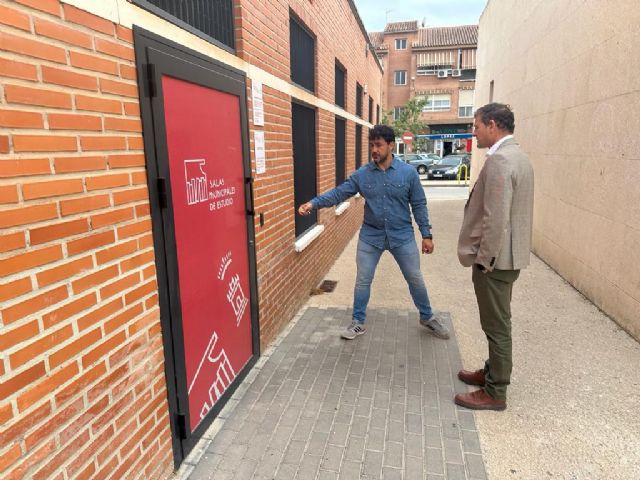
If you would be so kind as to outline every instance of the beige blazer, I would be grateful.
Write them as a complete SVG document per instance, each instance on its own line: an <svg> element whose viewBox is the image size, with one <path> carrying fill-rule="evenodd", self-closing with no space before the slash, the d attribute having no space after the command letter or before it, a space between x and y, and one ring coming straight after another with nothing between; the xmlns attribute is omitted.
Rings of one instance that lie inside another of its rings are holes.
<svg viewBox="0 0 640 480"><path fill-rule="evenodd" d="M458 259L463 266L471 266L476 262L490 271L494 269L509 270L517 270L525 268L530 262L530 256L534 191L534 174L533 169L527 157L513 138L504 141L493 155L488 156L465 206L464 218L459 237L458 248Z"/></svg>

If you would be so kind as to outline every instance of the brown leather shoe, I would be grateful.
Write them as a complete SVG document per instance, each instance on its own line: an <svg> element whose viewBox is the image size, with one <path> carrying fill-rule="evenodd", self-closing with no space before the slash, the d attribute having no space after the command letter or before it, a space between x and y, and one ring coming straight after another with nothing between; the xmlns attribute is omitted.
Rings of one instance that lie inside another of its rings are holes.
<svg viewBox="0 0 640 480"><path fill-rule="evenodd" d="M495 399L490 396L482 389L464 394L457 394L454 398L455 404L471 409L478 410L494 410L501 411L506 409L506 401Z"/></svg>
<svg viewBox="0 0 640 480"><path fill-rule="evenodd" d="M469 385L481 386L485 386L485 374L483 369L481 369L474 371L460 370L458 373L458 378L463 382Z"/></svg>

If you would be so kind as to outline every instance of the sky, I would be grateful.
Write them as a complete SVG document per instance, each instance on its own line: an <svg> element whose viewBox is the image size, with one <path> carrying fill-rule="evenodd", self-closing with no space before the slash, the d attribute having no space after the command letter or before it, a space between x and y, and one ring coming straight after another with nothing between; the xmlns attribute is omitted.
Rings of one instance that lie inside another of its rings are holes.
<svg viewBox="0 0 640 480"><path fill-rule="evenodd" d="M362 0L354 0L359 13L367 31L383 31L386 23L411 20L418 20L419 26L425 18L425 26L447 26L473 24L477 24L487 1L488 0Z"/></svg>

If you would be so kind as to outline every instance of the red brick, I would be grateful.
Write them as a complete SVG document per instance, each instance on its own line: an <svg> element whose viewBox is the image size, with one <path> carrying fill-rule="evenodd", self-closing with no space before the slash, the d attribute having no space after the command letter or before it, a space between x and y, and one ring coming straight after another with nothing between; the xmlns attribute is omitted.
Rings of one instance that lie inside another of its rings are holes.
<svg viewBox="0 0 640 480"><path fill-rule="evenodd" d="M83 151L115 150L126 150L126 141L125 137L115 136L80 136L80 144Z"/></svg>
<svg viewBox="0 0 640 480"><path fill-rule="evenodd" d="M35 385L25 392L18 396L17 402L19 410L23 412L30 407L44 398L79 373L79 367L75 361L69 365L49 375L46 379Z"/></svg>
<svg viewBox="0 0 640 480"><path fill-rule="evenodd" d="M124 243L121 243L110 248L102 250L96 253L96 260L99 265L107 263L113 260L130 254L136 251L137 244L135 240L130 240Z"/></svg>
<svg viewBox="0 0 640 480"><path fill-rule="evenodd" d="M134 61L135 59L134 51L131 45L124 45L118 42L96 37L95 42L95 47L96 51L125 60Z"/></svg>
<svg viewBox="0 0 640 480"><path fill-rule="evenodd" d="M0 260L0 271L6 276L33 268L39 266L54 262L58 260L62 259L62 248L58 245L51 246L36 250L32 250L27 252Z"/></svg>
<svg viewBox="0 0 640 480"><path fill-rule="evenodd" d="M13 415L12 408L11 404L5 404L1 406L0 407L0 426L4 425L6 423L13 418ZM0 469L1 472L3 470L1 469Z"/></svg>
<svg viewBox="0 0 640 480"><path fill-rule="evenodd" d="M112 337L89 352L82 357L82 364L85 369L100 359L106 356L120 345L126 342L126 336L125 332L120 332L120 333Z"/></svg>
<svg viewBox="0 0 640 480"><path fill-rule="evenodd" d="M17 185L0 185L0 204L11 204L18 203L19 200L18 195Z"/></svg>
<svg viewBox="0 0 640 480"><path fill-rule="evenodd" d="M8 331L3 330L4 333L0 334L0 350L6 351L6 350L37 336L40 332L37 319L17 327L12 330Z"/></svg>
<svg viewBox="0 0 640 480"><path fill-rule="evenodd" d="M32 475L32 480L47 480L52 477L52 473L60 467L69 457L69 452L76 452L85 445L89 443L90 436L88 428L77 437L65 448L57 451L56 454L48 458L41 468Z"/></svg>
<svg viewBox="0 0 640 480"><path fill-rule="evenodd" d="M144 203L144 204L137 205L135 206L135 210L136 218L143 218L149 216L150 212L149 204L148 203Z"/></svg>
<svg viewBox="0 0 640 480"><path fill-rule="evenodd" d="M0 58L0 76L36 81L38 80L36 66L11 59L11 60Z"/></svg>
<svg viewBox="0 0 640 480"><path fill-rule="evenodd" d="M63 173L87 171L105 170L107 166L107 157L103 156L79 156L77 157L59 157L54 159L54 168L57 173Z"/></svg>
<svg viewBox="0 0 640 480"><path fill-rule="evenodd" d="M105 131L117 131L138 132L142 132L142 127L140 119L131 119L121 118L105 117L105 122L104 127Z"/></svg>
<svg viewBox="0 0 640 480"><path fill-rule="evenodd" d="M41 152L64 151L77 151L77 140L75 136L32 135L13 135L14 151L17 152Z"/></svg>
<svg viewBox="0 0 640 480"><path fill-rule="evenodd" d="M102 131L102 119L97 116L87 115L60 113L61 114L50 113L48 116L48 122L50 130L77 130Z"/></svg>
<svg viewBox="0 0 640 480"><path fill-rule="evenodd" d="M97 323L102 321L123 307L123 302L121 298L117 298L112 301L85 315L78 320L78 326L81 331Z"/></svg>
<svg viewBox="0 0 640 480"><path fill-rule="evenodd" d="M28 56L51 61L57 63L66 64L66 53L63 48L29 38L10 34L5 31L0 31L0 50L4 50Z"/></svg>
<svg viewBox="0 0 640 480"><path fill-rule="evenodd" d="M115 75L118 75L118 63L115 61L107 59L91 54L70 51L69 54L70 62L71 66L86 70Z"/></svg>
<svg viewBox="0 0 640 480"><path fill-rule="evenodd" d="M151 233L149 233L149 234L141 236L138 240L138 250L142 250L153 247L154 245L153 241L153 237Z"/></svg>
<svg viewBox="0 0 640 480"><path fill-rule="evenodd" d="M46 423L25 437L25 445L27 450L31 450L48 437L62 425L66 423L84 408L84 399L80 398L73 403L58 412Z"/></svg>
<svg viewBox="0 0 640 480"><path fill-rule="evenodd" d="M114 282L100 289L100 296L102 299L106 299L138 284L140 280L140 276L139 273L134 273Z"/></svg>
<svg viewBox="0 0 640 480"><path fill-rule="evenodd" d="M64 285L48 291L29 299L2 310L2 316L4 324L6 325L27 317L39 311L64 300L68 297L67 287Z"/></svg>
<svg viewBox="0 0 640 480"><path fill-rule="evenodd" d="M93 267L93 261L91 255L77 260L72 261L51 269L40 272L36 275L39 287L47 286L60 281L65 280L92 269Z"/></svg>
<svg viewBox="0 0 640 480"><path fill-rule="evenodd" d="M119 69L120 77L124 79L131 80L137 80L137 71L135 67L136 66L125 64L119 64Z"/></svg>
<svg viewBox="0 0 640 480"><path fill-rule="evenodd" d="M108 231L88 236L83 237L79 239L67 242L67 247L68 255L71 256L90 250L94 250L102 246L116 242L115 241L115 237L113 229Z"/></svg>
<svg viewBox="0 0 640 480"><path fill-rule="evenodd" d="M143 201L149 201L149 196L148 191L146 187L140 187L142 188L130 189L126 190L117 192L113 192L113 198L114 206L116 206L128 203Z"/></svg>
<svg viewBox="0 0 640 480"><path fill-rule="evenodd" d="M91 216L91 224L93 229L101 228L105 226L112 225L118 223L125 222L134 218L134 212L132 208L128 207L117 210L113 210L109 212L102 214L96 214Z"/></svg>
<svg viewBox="0 0 640 480"><path fill-rule="evenodd" d="M46 198L83 192L84 188L82 179L76 179L54 180L43 182L25 184L22 186L24 199L29 200L41 198Z"/></svg>
<svg viewBox="0 0 640 480"><path fill-rule="evenodd" d="M6 135L0 135L0 153L9 153L10 149L9 142L9 137Z"/></svg>
<svg viewBox="0 0 640 480"><path fill-rule="evenodd" d="M110 189L116 187L129 186L129 174L107 174L93 177L87 177L85 179L87 191Z"/></svg>
<svg viewBox="0 0 640 480"><path fill-rule="evenodd" d="M89 230L88 222L86 218L82 218L73 221L58 223L38 228L30 229L30 239L32 245L40 244L86 232Z"/></svg>
<svg viewBox="0 0 640 480"><path fill-rule="evenodd" d="M43 36L81 47L88 49L93 49L92 40L91 36L74 28L70 28L63 25L45 20L41 18L35 17L34 20L35 28L35 32L39 35Z"/></svg>
<svg viewBox="0 0 640 480"><path fill-rule="evenodd" d="M117 100L79 95L75 95L76 108L79 110L92 111L104 113L109 113L122 114L122 103Z"/></svg>
<svg viewBox="0 0 640 480"><path fill-rule="evenodd" d="M90 211L102 209L111 206L109 195L103 195L85 196L75 199L60 201L61 214L64 216Z"/></svg>
<svg viewBox="0 0 640 480"><path fill-rule="evenodd" d="M87 399L91 402L100 397L106 392L110 390L116 382L129 372L129 364L125 364L113 371L106 377L101 379L94 387L90 388L87 394ZM112 477L115 478L122 478L120 477ZM105 362L98 364L101 365Z"/></svg>
<svg viewBox="0 0 640 480"><path fill-rule="evenodd" d="M26 242L24 232L13 232L15 233L4 234L0 234L0 253L11 251L23 248L26 246ZM1 298L0 296L0 301L2 301Z"/></svg>
<svg viewBox="0 0 640 480"><path fill-rule="evenodd" d="M142 150L144 147L143 139L142 136L131 136L127 138L128 150Z"/></svg>
<svg viewBox="0 0 640 480"><path fill-rule="evenodd" d="M44 122L42 114L38 112L31 112L16 110L0 109L0 127L15 128L35 128L40 129L44 127Z"/></svg>
<svg viewBox="0 0 640 480"><path fill-rule="evenodd" d="M4 480L21 480L27 477L26 472L34 465L36 465L43 461L46 457L52 455L56 450L56 443L55 439L50 439L37 450L33 453L29 452L18 466L6 474Z"/></svg>
<svg viewBox="0 0 640 480"><path fill-rule="evenodd" d="M74 294L78 294L90 288L103 284L119 275L118 267L115 265L90 274L73 282L72 287Z"/></svg>
<svg viewBox="0 0 640 480"><path fill-rule="evenodd" d="M110 405L109 397L106 395L92 404L67 426L59 433L60 444L63 445L76 436L78 432L95 419L99 418ZM97 421L91 426L95 436L96 429L94 426ZM106 429L112 431L112 429Z"/></svg>
<svg viewBox="0 0 640 480"><path fill-rule="evenodd" d="M75 360L79 355L83 351L95 344L102 338L101 328L97 328L80 337L70 344L50 355L49 360L52 369L53 368L71 359ZM82 366L86 368L86 364Z"/></svg>
<svg viewBox="0 0 640 480"><path fill-rule="evenodd" d="M143 154L123 154L119 155L108 155L108 161L110 168L121 168L138 167L145 166L145 158ZM146 183L146 177L145 180Z"/></svg>
<svg viewBox="0 0 640 480"><path fill-rule="evenodd" d="M89 13L67 4L63 4L64 17L67 21L88 27L89 28L110 35L114 35L114 26L112 22L98 17Z"/></svg>
<svg viewBox="0 0 640 480"><path fill-rule="evenodd" d="M49 160L45 158L38 158L34 159L12 159L0 160L0 178L5 178L34 175L50 174L51 170Z"/></svg>
<svg viewBox="0 0 640 480"><path fill-rule="evenodd" d="M41 68L43 82L64 86L93 91L97 91L97 80L95 76L80 74L67 70L43 65Z"/></svg>
<svg viewBox="0 0 640 480"><path fill-rule="evenodd" d="M0 5L0 23L14 27L25 31L30 32L30 21L29 16L12 8L10 8L4 5Z"/></svg>
<svg viewBox="0 0 640 480"><path fill-rule="evenodd" d="M42 361L10 378L6 379L0 383L0 400L2 400L26 387L45 375L45 370L44 361ZM3 431L3 442L9 443L16 435L20 433L25 424L29 424L29 417L35 421L31 425L35 424L39 420L38 416L43 413L43 407L50 407L46 404L29 415L19 421L7 430ZM48 414L50 409L46 408L44 415ZM10 431L13 431L13 437Z"/></svg>
<svg viewBox="0 0 640 480"><path fill-rule="evenodd" d="M136 84L130 83L126 83L121 81L111 80L104 78L99 78L100 89L101 93L108 93L130 97L134 98L138 98L138 88Z"/></svg>
<svg viewBox="0 0 640 480"><path fill-rule="evenodd" d="M141 303L139 303L134 305L127 310L117 315L112 319L108 320L105 324L104 328L106 333L108 334L116 330L130 322L135 318L139 316L143 313L143 307ZM132 365L136 365L137 363L133 361Z"/></svg>
<svg viewBox="0 0 640 480"><path fill-rule="evenodd" d="M156 291L157 291L157 286L154 278L153 280L125 294L125 304L128 305L132 304L136 302L142 298Z"/></svg>
<svg viewBox="0 0 640 480"><path fill-rule="evenodd" d="M15 0L19 3L41 11L55 16L60 17L60 4L59 0Z"/></svg>
<svg viewBox="0 0 640 480"><path fill-rule="evenodd" d="M13 103L59 108L70 109L72 105L71 96L67 93L41 88L36 88L7 84L5 87L5 96L7 103Z"/></svg>
<svg viewBox="0 0 640 480"><path fill-rule="evenodd" d="M43 315L43 325L45 329L47 329L67 319L68 318L96 305L97 299L96 294L93 292L83 297L77 298L55 310Z"/></svg>
<svg viewBox="0 0 640 480"><path fill-rule="evenodd" d="M132 116L140 116L140 108L138 103L124 102L124 105L125 115Z"/></svg>
<svg viewBox="0 0 640 480"><path fill-rule="evenodd" d="M4 471L11 465L15 463L22 455L22 449L19 442L15 443L0 456L0 472ZM5 445L3 441L3 446ZM0 14L2 13L0 10Z"/></svg>
<svg viewBox="0 0 640 480"><path fill-rule="evenodd" d="M101 363L92 368L91 370L84 372L69 385L56 394L55 395L55 402L58 407L62 405L68 400L73 397L106 373L106 367L104 363Z"/></svg>
<svg viewBox="0 0 640 480"><path fill-rule="evenodd" d="M118 227L118 238L122 240L123 239L143 233L151 231L151 222L147 219L124 226Z"/></svg>
<svg viewBox="0 0 640 480"><path fill-rule="evenodd" d="M131 29L124 27L120 25L116 25L116 36L120 39L125 41L129 43L133 43L133 33Z"/></svg>

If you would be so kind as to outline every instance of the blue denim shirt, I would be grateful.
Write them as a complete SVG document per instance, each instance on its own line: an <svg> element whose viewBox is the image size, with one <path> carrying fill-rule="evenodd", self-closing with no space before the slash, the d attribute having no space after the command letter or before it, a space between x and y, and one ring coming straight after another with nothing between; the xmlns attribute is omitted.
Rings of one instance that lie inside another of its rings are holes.
<svg viewBox="0 0 640 480"><path fill-rule="evenodd" d="M386 238L391 248L399 247L413 240L414 236L410 207L423 238L431 235L431 225L429 224L426 197L415 167L398 160L395 156L388 170L381 170L374 161L361 167L339 186L310 200L314 208L323 208L337 205L359 192L365 198L364 219L360 234L361 240L383 250Z"/></svg>

